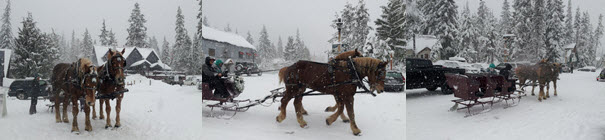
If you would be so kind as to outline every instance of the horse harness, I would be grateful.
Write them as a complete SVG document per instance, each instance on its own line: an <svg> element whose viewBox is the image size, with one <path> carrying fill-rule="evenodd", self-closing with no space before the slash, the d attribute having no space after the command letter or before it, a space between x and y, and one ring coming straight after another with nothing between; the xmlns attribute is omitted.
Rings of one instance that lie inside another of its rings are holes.
<svg viewBox="0 0 605 140"><path fill-rule="evenodd" d="M108 67L113 66L111 61L116 58L118 62L123 62L125 67L127 65L126 61L123 57L122 55L114 55L103 64L104 69L100 70L102 71L102 75L98 83L99 85L107 82L111 83L115 86L120 86L118 81L112 76L111 70L124 69L126 69L123 67L112 67L110 71L110 68ZM127 89L123 91L116 91L109 94L101 94L97 91L97 98L100 99L115 99L118 95L128 91Z"/></svg>
<svg viewBox="0 0 605 140"><path fill-rule="evenodd" d="M71 84L76 87L82 89L96 90L96 86L90 87L85 85L85 82L86 78L93 78L91 79L93 82L97 82L97 73L91 72L83 74L80 74L80 72L79 68L81 64L80 65L80 61L79 61L71 64L69 69L66 71L65 72L65 78L68 78L66 84ZM72 70L71 74L69 71L70 70Z"/></svg>

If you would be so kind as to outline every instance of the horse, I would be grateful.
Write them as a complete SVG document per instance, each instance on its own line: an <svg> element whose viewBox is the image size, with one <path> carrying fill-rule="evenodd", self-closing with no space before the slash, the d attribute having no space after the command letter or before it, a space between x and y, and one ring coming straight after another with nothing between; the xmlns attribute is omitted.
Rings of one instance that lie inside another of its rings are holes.
<svg viewBox="0 0 605 140"><path fill-rule="evenodd" d="M106 63L96 69L99 71L99 88L97 89L99 96L99 100L100 104L99 109L100 119L104 119L103 108L103 104L107 105L105 110L107 116L105 129L111 127L111 121L110 116L111 108L110 104L109 99L117 98L115 109L116 111L116 121L114 127L117 128L121 127L120 118L121 104L123 97L123 93L127 91L124 84L125 78L124 69L127 63L122 54L126 53L124 48L120 53L116 50L110 50L107 54L107 59Z"/></svg>
<svg viewBox="0 0 605 140"><path fill-rule="evenodd" d="M544 99L545 101L548 97L549 99L548 92L545 95L544 91L544 87L546 86L552 81L555 83L555 97L556 95L556 81L558 77L558 69L557 64L549 63L548 64L547 59L543 59L537 64L538 68L536 72L540 88L539 96L538 99L540 102ZM548 88L546 89L549 90Z"/></svg>
<svg viewBox="0 0 605 140"><path fill-rule="evenodd" d="M331 65L307 61L299 61L288 67L279 77L280 81L285 81L286 86L286 90L281 100L280 112L275 121L282 123L286 116L286 108L289 101L295 97L294 104L298 123L302 128L306 128L307 124L302 115L302 95L308 87L309 88L324 93L331 94L335 96L338 104L340 104L337 111L326 119L326 124L331 125L346 107L348 116L350 117L350 126L354 135L359 135L361 131L356 124L354 112L354 96L356 92L357 85L351 84L353 80L360 80L354 78L353 73L359 74L359 78L367 77L371 86L371 92L376 91L381 94L384 90L384 81L386 73L386 68L387 62L372 58L363 57L351 59L351 65L348 65L349 62L339 62L336 70L334 70L334 78L328 74Z"/></svg>
<svg viewBox="0 0 605 140"><path fill-rule="evenodd" d="M95 105L95 95L97 83L97 72L96 68L88 58L82 58L73 64L61 63L56 65L53 69L53 74L51 78L53 90L55 105L55 118L57 123L62 122L68 123L69 121L66 115L67 113L67 106L71 100L72 106L72 110L73 120L71 132L79 132L77 120L77 116L79 112L78 98L84 97L85 99L84 107L85 115L85 131L92 131L92 127L90 121L90 107ZM63 118L61 119L59 108L59 104L63 103Z"/></svg>
<svg viewBox="0 0 605 140"><path fill-rule="evenodd" d="M534 96L535 94L534 95L535 84L538 78L537 77L537 70L538 66L536 65L520 65L515 69L515 73L516 75L519 79L519 86L521 87L526 86L526 81L528 81L528 80L533 83L532 86L532 94L530 95Z"/></svg>
<svg viewBox="0 0 605 140"><path fill-rule="evenodd" d="M363 55L357 50L359 49L355 49L355 50L344 52L338 55L332 59L334 61L330 61L331 66L332 65L337 62L340 61L347 60L350 58L363 57ZM328 106L325 110L325 112L332 112L336 111L336 110L340 104L339 105L337 101L336 104L333 106ZM341 119L346 123L350 121L344 114L343 112L342 114L340 114ZM285 69L286 71L287 67L285 67L281 69L280 68L279 75L285 74ZM302 114L304 115L308 115L308 113L301 105ZM336 100L336 96L334 96L335 98L335 102ZM282 82L280 79L280 83Z"/></svg>
<svg viewBox="0 0 605 140"><path fill-rule="evenodd" d="M557 81L559 76L560 70L562 67L563 66L559 63L553 63L549 65L551 65L551 68L553 72L551 75L547 76L548 79L546 85L546 98L550 98L549 93L550 82L553 82L554 90L554 96L557 96Z"/></svg>

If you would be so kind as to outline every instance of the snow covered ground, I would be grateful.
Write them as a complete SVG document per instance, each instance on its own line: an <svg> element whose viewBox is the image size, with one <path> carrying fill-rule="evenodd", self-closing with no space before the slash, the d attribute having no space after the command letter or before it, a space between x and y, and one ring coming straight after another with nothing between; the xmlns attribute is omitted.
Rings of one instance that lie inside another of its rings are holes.
<svg viewBox="0 0 605 140"><path fill-rule="evenodd" d="M465 118L466 112L462 110L454 112L447 111L454 104L449 100L456 99L453 95L443 95L438 92L429 92L425 90L413 90L407 91L407 140L429 140L446 139L457 140L466 139L515 140L519 139L536 140L600 140L605 139L605 97L605 83L596 81L597 72L581 72L577 71L572 74L562 74L558 83L558 96L553 96L551 86L551 98L541 102L537 101L537 96L527 96L516 106L504 109L504 103L495 104L489 112ZM473 107L478 109L474 112L479 112L481 107ZM528 94L532 88L526 88Z"/></svg>
<svg viewBox="0 0 605 140"><path fill-rule="evenodd" d="M4 118L0 118L0 139L12 140L31 139L47 140L60 139L112 139L137 140L160 139L200 139L202 127L201 97L201 93L195 86L173 86L165 84L160 81L152 80L150 85L149 79L139 75L133 75L127 77L126 81L136 81L136 85L128 86L130 92L126 93L122 103L121 119L122 127L115 129L104 129L105 124L105 120L91 120L93 131L89 132L84 130L84 112L78 113L78 121L81 134L77 135L70 132L72 119L71 111L68 112L70 123L55 123L54 113L49 112L45 105L51 103L47 100L38 102L37 109L38 113L34 115L28 114L30 100L18 100L14 97L10 97L7 102L8 109L8 116ZM115 124L115 100L111 101L112 109L111 115L112 121L112 125ZM6 92L8 88L1 88L0 92Z"/></svg>
<svg viewBox="0 0 605 140"><path fill-rule="evenodd" d="M406 119L404 115L406 103L405 94L399 93L386 92L373 97L371 95L361 94L355 96L355 111L357 124L362 132L362 136L355 136L353 135L348 123L344 123L339 119L330 126L325 125L325 119L333 113L324 112L325 107L334 105L334 98L331 96L323 96L305 97L303 101L303 105L310 115L304 116L308 124L309 128L300 128L296 120L292 99L287 108L287 117L282 123L278 123L275 119L279 112L277 110L280 103L276 103L268 107L258 106L249 109L248 111L239 113L229 120L215 117L207 116L211 113L210 108L206 107L202 108L204 125L202 132L202 139L207 140L232 139L277 139L300 140L341 139L364 139L381 140L386 139L401 140L405 139L406 125ZM278 84L277 75L274 71L260 76L245 77L245 91L237 98L242 99L258 99L270 94L270 90L283 86ZM206 105L215 102L207 102Z"/></svg>

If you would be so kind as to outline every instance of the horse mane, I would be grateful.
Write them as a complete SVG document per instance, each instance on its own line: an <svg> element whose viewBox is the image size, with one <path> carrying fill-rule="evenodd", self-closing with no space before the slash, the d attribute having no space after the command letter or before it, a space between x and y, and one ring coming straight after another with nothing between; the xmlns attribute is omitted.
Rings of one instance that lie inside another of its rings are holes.
<svg viewBox="0 0 605 140"><path fill-rule="evenodd" d="M365 74L368 74L377 70L378 70L380 65L382 61L381 60L369 57L356 57L358 58L353 58L353 61L356 65L357 70ZM364 68L366 69L363 69Z"/></svg>
<svg viewBox="0 0 605 140"><path fill-rule="evenodd" d="M355 50L344 52L338 55L333 59L338 60L345 60L349 58L350 57L354 58L357 57L363 57L361 53L356 49Z"/></svg>
<svg viewBox="0 0 605 140"><path fill-rule="evenodd" d="M281 68L278 75L279 75L279 84L280 84L285 81L285 77L287 70L288 67L285 67Z"/></svg>
<svg viewBox="0 0 605 140"><path fill-rule="evenodd" d="M77 69L78 77L82 77L87 71L92 65L93 67L92 61L87 58L80 58L78 61L79 64L77 65L78 67Z"/></svg>

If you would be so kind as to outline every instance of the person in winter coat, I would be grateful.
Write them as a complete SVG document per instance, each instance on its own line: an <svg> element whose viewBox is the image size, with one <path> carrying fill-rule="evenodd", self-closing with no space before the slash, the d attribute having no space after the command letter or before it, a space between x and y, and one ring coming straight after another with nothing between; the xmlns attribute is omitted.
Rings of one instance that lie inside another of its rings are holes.
<svg viewBox="0 0 605 140"><path fill-rule="evenodd" d="M217 72L222 73L223 73L222 66L223 68L223 64L222 60L218 59L220 60L217 60L214 62Z"/></svg>
<svg viewBox="0 0 605 140"><path fill-rule="evenodd" d="M216 59L215 59L211 57L206 57L205 62L205 63L202 67L202 82L210 84L210 88L215 89L214 94L215 97L220 98L225 98L229 96L228 92L224 86L224 81L219 78L223 76L223 74L218 71L216 67L213 67L213 63L214 64Z"/></svg>
<svg viewBox="0 0 605 140"><path fill-rule="evenodd" d="M40 87L41 87L39 83L40 79L38 76L36 76L33 81L32 84L32 92L30 92L31 103L30 105L29 114L32 115L37 113L36 109L38 97L38 92L40 91Z"/></svg>

